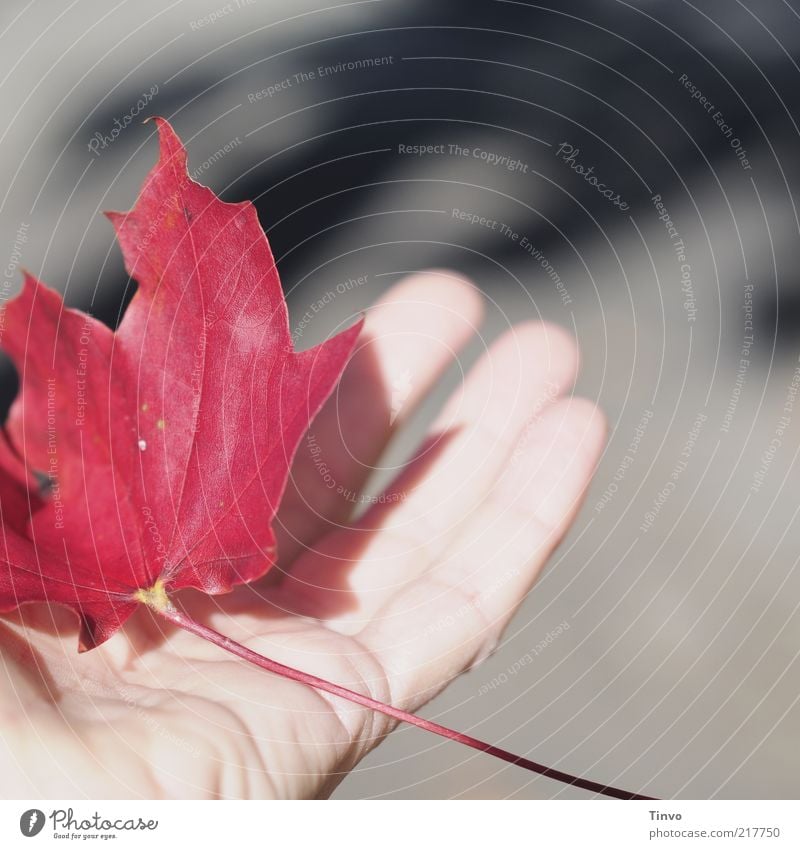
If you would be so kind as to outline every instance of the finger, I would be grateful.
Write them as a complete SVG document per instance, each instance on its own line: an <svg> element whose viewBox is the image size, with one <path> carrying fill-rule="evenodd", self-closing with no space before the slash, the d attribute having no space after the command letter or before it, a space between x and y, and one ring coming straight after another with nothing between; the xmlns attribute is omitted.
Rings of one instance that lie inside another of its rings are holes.
<svg viewBox="0 0 800 849"><path fill-rule="evenodd" d="M471 282L448 271L431 271L414 275L398 285L367 311L365 329L337 390L318 415L298 451L276 523L281 564L290 563L299 551L352 512L364 483L395 429L412 414L419 402L456 357L459 350L474 334L484 311L480 295Z"/></svg>
<svg viewBox="0 0 800 849"><path fill-rule="evenodd" d="M360 636L360 642L375 654L393 676L393 695L401 704L414 706L423 703L455 676L487 656L575 516L601 452L605 437L605 420L593 403L578 399L564 399L542 412L521 440L506 469L444 561L392 597Z"/></svg>
<svg viewBox="0 0 800 849"><path fill-rule="evenodd" d="M454 529L469 522L500 474L528 418L547 407L573 382L578 364L574 341L559 327L534 322L512 329L490 347L440 414L420 455L382 498L355 526L326 537L317 550L300 558L287 586L302 602L299 612L325 617L328 626L349 634L359 631L399 588L425 570L448 550ZM350 605L336 604L335 596L347 592Z"/></svg>

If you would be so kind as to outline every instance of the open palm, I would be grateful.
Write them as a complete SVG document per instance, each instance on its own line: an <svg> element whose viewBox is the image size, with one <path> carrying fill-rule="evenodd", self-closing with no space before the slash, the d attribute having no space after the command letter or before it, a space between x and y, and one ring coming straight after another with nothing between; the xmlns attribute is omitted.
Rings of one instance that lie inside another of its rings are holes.
<svg viewBox="0 0 800 849"><path fill-rule="evenodd" d="M481 315L481 299L468 282L446 272L431 272L406 279L368 311L364 334L339 386L301 444L276 524L281 562L260 582L215 599L187 591L178 600L193 616L271 658L408 710L416 710L462 673L487 656L573 518L605 439L603 418L592 403L569 396L578 364L574 345L565 332L551 325L526 322L509 330L484 352L440 413L414 457L379 498L364 497L363 488L394 431L405 422L476 331ZM5 798L216 797L324 797L394 726L390 718L256 669L193 636L157 621L143 608L120 634L94 651L77 656L74 618L62 610L33 606L0 621L2 669L0 703L0 790Z"/></svg>

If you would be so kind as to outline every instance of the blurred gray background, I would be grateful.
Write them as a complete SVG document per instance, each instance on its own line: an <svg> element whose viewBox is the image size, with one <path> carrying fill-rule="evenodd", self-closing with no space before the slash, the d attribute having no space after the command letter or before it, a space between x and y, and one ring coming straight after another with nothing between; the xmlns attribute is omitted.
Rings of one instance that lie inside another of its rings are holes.
<svg viewBox="0 0 800 849"><path fill-rule="evenodd" d="M540 315L567 327L578 337L585 363L577 391L599 402L613 424L607 450L579 520L509 629L498 653L424 709L425 715L560 768L664 797L798 797L800 594L797 545L800 348L799 224L800 6L797 0L500 2L367 0L330 5L303 0L135 0L5 0L0 9L0 90L4 118L0 140L0 260L3 301L17 290L20 264L65 293L67 301L114 325L132 292L103 209L130 207L156 152L147 114L168 116L187 143L196 177L230 201L252 198L272 244L295 321L337 283L367 275L369 284L350 288L316 315L301 344L310 344L376 297L403 273L436 265L469 274L487 295L489 338L513 321ZM584 795L404 726L360 765L335 793L338 798L546 798ZM557 153L566 143L629 208L609 203ZM452 217L454 207L505 223L520 239ZM518 160L513 170L476 157L450 154L452 144ZM0 378L5 408L17 390L14 372L4 359ZM443 145L446 152L420 157L401 153L398 145ZM402 458L415 443L411 432L392 448ZM417 434L435 409L435 399L418 416Z"/></svg>

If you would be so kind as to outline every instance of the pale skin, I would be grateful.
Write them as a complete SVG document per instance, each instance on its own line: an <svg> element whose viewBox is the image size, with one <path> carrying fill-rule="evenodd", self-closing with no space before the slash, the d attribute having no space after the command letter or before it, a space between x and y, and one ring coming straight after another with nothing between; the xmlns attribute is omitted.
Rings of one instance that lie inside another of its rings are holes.
<svg viewBox="0 0 800 849"><path fill-rule="evenodd" d="M338 389L310 428L314 438L301 445L276 524L280 561L262 581L209 599L189 590L173 600L194 617L266 656L415 712L457 677L475 666L498 646L505 628L576 515L605 440L605 422L596 405L571 394L578 365L575 343L563 329L534 321L515 325L485 348L433 421L420 458L359 520L351 519L354 504L393 434L402 427L479 329L483 301L472 284L449 272L428 272L400 282L367 312L362 342ZM68 611L32 606L0 620L0 796L4 798L324 798L396 725L387 717L252 667L155 617L145 606L107 644L79 656L74 618ZM486 769L518 768L493 761ZM464 748L465 757L489 758Z"/></svg>

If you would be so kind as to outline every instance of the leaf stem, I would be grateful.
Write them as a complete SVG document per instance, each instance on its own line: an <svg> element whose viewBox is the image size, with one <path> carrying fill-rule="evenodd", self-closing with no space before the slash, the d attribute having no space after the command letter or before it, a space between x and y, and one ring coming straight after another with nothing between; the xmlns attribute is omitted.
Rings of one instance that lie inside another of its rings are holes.
<svg viewBox="0 0 800 849"><path fill-rule="evenodd" d="M213 629L190 618L169 603L165 606L150 606L153 610L175 625L206 640L260 668L379 712L467 746L528 770L569 785L614 798L629 800L650 800L654 798L629 792L550 768L434 722L417 716L313 675L298 670L265 657Z"/></svg>

